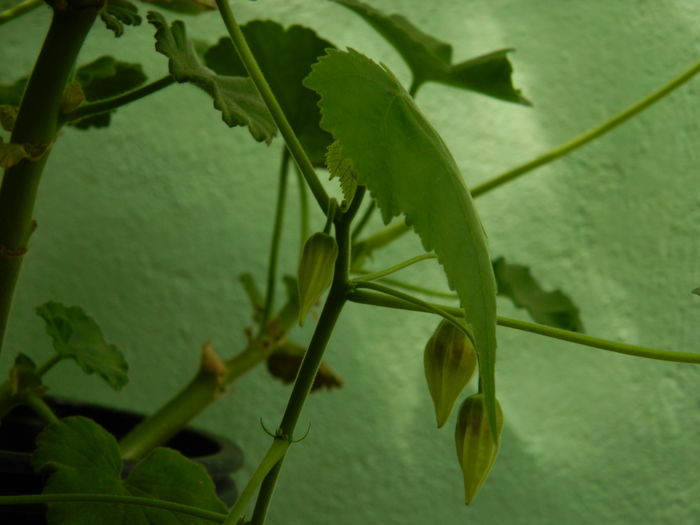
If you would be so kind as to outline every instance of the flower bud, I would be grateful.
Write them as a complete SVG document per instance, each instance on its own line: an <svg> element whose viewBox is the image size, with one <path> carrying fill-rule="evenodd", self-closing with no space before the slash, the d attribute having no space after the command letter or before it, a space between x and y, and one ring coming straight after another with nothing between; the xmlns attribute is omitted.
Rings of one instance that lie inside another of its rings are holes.
<svg viewBox="0 0 700 525"><path fill-rule="evenodd" d="M425 347L424 356L424 370L430 393L433 401L438 428L442 427L448 419L455 401L472 377L477 363L477 355L471 340L460 330L448 321L442 320Z"/></svg>
<svg viewBox="0 0 700 525"><path fill-rule="evenodd" d="M465 504L470 504L480 489L487 477L495 461L498 449L497 441L503 427L503 416L500 404L496 402L496 417L498 436L494 437L491 433L485 406L483 394L475 394L465 399L460 407L455 432L455 440L458 459L463 473L465 494Z"/></svg>
<svg viewBox="0 0 700 525"><path fill-rule="evenodd" d="M331 283L333 275L335 262L338 254L338 247L335 240L331 235L319 232L311 236L305 243L299 267L298 278L299 304L299 322L301 326L308 311L318 300Z"/></svg>

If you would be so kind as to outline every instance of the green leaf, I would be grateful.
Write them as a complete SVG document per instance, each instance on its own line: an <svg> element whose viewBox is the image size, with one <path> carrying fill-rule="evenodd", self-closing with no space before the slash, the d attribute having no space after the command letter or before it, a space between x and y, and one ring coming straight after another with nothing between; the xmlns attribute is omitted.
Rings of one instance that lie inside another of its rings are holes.
<svg viewBox="0 0 700 525"><path fill-rule="evenodd" d="M116 439L92 420L78 416L66 418L48 426L37 438L37 448L33 456L34 467L40 472L53 471L44 489L44 493L89 493L147 497L175 502L222 513L226 512L226 507L216 496L213 483L203 467L190 461L174 450L163 448L156 449L133 468L126 479L121 478L123 465ZM209 521L165 510L131 505L83 502L49 504L48 520L51 525L162 525L176 523L186 523L196 525L210 525Z"/></svg>
<svg viewBox="0 0 700 525"><path fill-rule="evenodd" d="M53 341L53 347L59 355L74 359L87 374L96 373L104 379L113 389L118 390L128 383L127 373L128 366L121 352L113 345L106 342L97 323L79 307L75 306L69 307L57 302L47 302L36 309L37 314L45 321L47 332Z"/></svg>
<svg viewBox="0 0 700 525"><path fill-rule="evenodd" d="M138 8L133 4L127 0L108 0L100 15L107 28L113 31L116 37L120 37L124 31L124 25L138 26L141 22L141 18L138 14Z"/></svg>
<svg viewBox="0 0 700 525"><path fill-rule="evenodd" d="M693 294L700 295L700 286L699 288L695 288L692 292Z"/></svg>
<svg viewBox="0 0 700 525"><path fill-rule="evenodd" d="M496 436L495 390L496 312L495 283L483 228L455 162L441 138L419 111L411 97L391 73L355 51L345 52L331 50L313 68L305 83L321 95L322 127L330 131L342 147L345 155L351 160L360 184L366 185L380 208L385 224L402 212L408 225L412 225L420 237L426 251L434 250L444 268L450 285L457 293L464 309L466 322L470 325L479 359L481 382L491 425Z"/></svg>
<svg viewBox="0 0 700 525"><path fill-rule="evenodd" d="M397 14L387 15L358 0L333 0L357 13L391 44L407 63L413 74L413 85L416 90L422 83L432 81L478 92L488 96L516 103L530 104L513 86L511 78L512 67L506 56L507 50L501 50L455 64L451 63L453 50L451 45L441 41L423 32L402 16Z"/></svg>
<svg viewBox="0 0 700 525"><path fill-rule="evenodd" d="M149 22L156 27L156 50L169 57L169 70L177 82L189 82L199 87L213 98L215 107L221 111L223 120L231 127L238 125L248 126L249 131L257 141L264 141L269 144L277 131L271 116L251 79L240 77L226 77L217 74L201 64L192 41L187 38L185 26L181 21L175 21L170 27L161 13L149 12L147 16Z"/></svg>
<svg viewBox="0 0 700 525"><path fill-rule="evenodd" d="M533 277L529 267L521 265L507 263L503 256L492 261L497 284L498 295L510 298L515 306L526 309L533 319L538 323L578 332L584 332L579 310L568 296L558 289L547 293Z"/></svg>
<svg viewBox="0 0 700 525"><path fill-rule="evenodd" d="M119 61L110 56L103 56L81 67L76 72L75 79L81 86L86 99L91 102L117 96L133 89L145 83L147 79L140 64ZM105 127L109 125L112 111L84 119L72 124L76 127L82 129L93 127Z"/></svg>
<svg viewBox="0 0 700 525"><path fill-rule="evenodd" d="M325 153L332 140L330 135L319 127L320 115L318 107L318 96L312 91L303 86L302 81L309 73L313 65L326 49L335 47L329 42L322 39L312 30L301 26L292 26L286 30L280 24L270 21L253 21L240 27L275 96L313 164L319 166L324 166ZM221 75L238 76L248 76L245 68L239 58L229 38L223 37L203 55L206 65Z"/></svg>
<svg viewBox="0 0 700 525"><path fill-rule="evenodd" d="M341 189L343 193L345 203L348 204L352 201L357 187L357 177L354 172L351 161L344 155L341 144L337 141L331 144L328 148L326 158L326 164L330 174L330 178L338 177L340 182Z"/></svg>
<svg viewBox="0 0 700 525"><path fill-rule="evenodd" d="M155 7L178 13L190 15L196 15L217 9L215 2L211 2L204 0L141 0L152 5Z"/></svg>

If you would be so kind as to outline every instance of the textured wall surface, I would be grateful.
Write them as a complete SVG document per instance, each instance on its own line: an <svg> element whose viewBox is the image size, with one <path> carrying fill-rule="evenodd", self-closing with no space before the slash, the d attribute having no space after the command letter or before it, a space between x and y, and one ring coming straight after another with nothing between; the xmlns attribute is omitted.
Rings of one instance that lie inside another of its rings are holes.
<svg viewBox="0 0 700 525"><path fill-rule="evenodd" d="M342 316L327 353L327 361L346 380L344 389L311 397L299 426L313 425L309 437L290 451L269 516L269 524L407 525L433 523L487 525L700 524L700 482L696 462L700 454L700 367L632 358L500 328L497 382L506 420L499 459L475 504L465 509L450 424L437 432L422 372L422 349L436 322L433 317L350 305ZM228 357L242 347L250 313L236 275L247 270L263 281L281 142L268 147L252 142L246 130L225 127L206 96L193 87L177 85L119 111L108 129L89 132L67 129L56 144L44 177L35 214L39 223L19 285L0 367L4 375L15 352L31 353L39 362L51 349L33 307L49 299L81 305L99 321L107 337L124 351L131 365L131 383L116 395L66 362L46 379L54 393L139 410L154 410L193 374L202 342L210 339L221 354ZM575 153L477 200L493 254L529 266L547 289L561 288L577 301L588 334L629 343L699 353L700 299L689 292L700 284L699 249L700 79L696 79L634 120ZM456 61L504 47L514 47L515 82L535 105L529 109L434 84L421 91L416 101L450 146L469 186L482 182L579 134L636 101L698 60L700 7L696 0L655 1L449 0L375 0L372 5L389 12L400 11L422 29L454 44ZM236 477L243 484L270 442L258 424L277 425L290 388L270 379L261 366L233 385L227 398L200 416L195 425L234 437L247 453L247 465ZM391 67L404 82L409 72L393 49L350 12L330 2L263 0L254 3L238 1L241 19L270 18L285 25L304 23L340 47L350 46ZM49 19L42 9L0 29L0 83L13 81L30 68ZM108 53L123 60L141 62L153 80L166 72L166 58L152 51L153 28L144 23L118 41L98 26L90 36L80 62ZM283 250L285 272L297 269L296 187L292 187ZM188 21L189 34L212 43L225 32L215 12ZM419 242L407 236L375 261L377 269L418 253ZM406 276L440 288L445 285L439 270L428 264ZM527 314L499 298L499 314L528 320ZM293 337L307 342L313 327L309 323Z"/></svg>

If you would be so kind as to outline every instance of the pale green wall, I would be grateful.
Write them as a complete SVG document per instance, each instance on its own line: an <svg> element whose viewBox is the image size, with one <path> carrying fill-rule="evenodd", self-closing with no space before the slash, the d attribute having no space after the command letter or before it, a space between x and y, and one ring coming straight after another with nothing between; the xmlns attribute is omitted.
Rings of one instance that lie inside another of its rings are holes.
<svg viewBox="0 0 700 525"><path fill-rule="evenodd" d="M383 311L350 305L340 322L327 359L345 380L345 389L312 397L299 426L312 425L310 436L290 452L271 511L269 523L317 525L470 524L476 525L699 524L700 368L639 360L499 328L498 387L506 421L499 461L473 507L465 509L450 427L436 432L422 372L422 348L436 321L428 316ZM192 374L202 341L210 339L224 356L239 349L250 314L235 276L246 269L262 278L280 143L265 147L251 141L246 130L226 128L205 96L190 86L177 86L119 112L111 129L86 134L70 128L59 139L44 178L36 214L39 222L16 298L2 369L16 351L48 355L48 341L32 308L49 298L84 306L126 354L132 366L131 384L117 395L64 364L65 377L49 377L54 392L140 410L153 409ZM530 266L547 288L562 287L580 307L589 334L637 344L699 353L700 298L689 293L700 284L697 233L700 223L698 128L700 80L696 80L637 119L575 154L477 201L493 253ZM425 30L455 44L456 60L504 47L514 47L515 82L536 105L528 109L433 85L421 92L417 101L451 148L470 186L563 142L626 107L697 60L700 5L694 0L659 1L487 0L457 1L375 0L378 9L400 11ZM269 443L258 422L275 427L290 389L270 380L261 368L232 386L230 397L199 417L197 425L233 436L247 452L248 464L237 478L242 484ZM262 0L256 3L238 1L241 18L271 18L284 24L305 23L339 46L350 46L388 64L405 82L408 72L394 51L353 14L329 2ZM38 11L0 29L0 83L12 80L30 66L48 18ZM144 24L117 42L102 28L93 32L83 57L85 62L108 50L123 60L142 61L152 79L164 74L165 58L152 52L152 28ZM191 35L213 42L224 30L215 13L188 22ZM377 263L391 263L416 253L418 241L406 238ZM441 275L425 266L413 276L440 286ZM288 257L297 250L294 226L283 244ZM528 318L506 302L499 302L500 314ZM309 327L294 337L308 338Z"/></svg>

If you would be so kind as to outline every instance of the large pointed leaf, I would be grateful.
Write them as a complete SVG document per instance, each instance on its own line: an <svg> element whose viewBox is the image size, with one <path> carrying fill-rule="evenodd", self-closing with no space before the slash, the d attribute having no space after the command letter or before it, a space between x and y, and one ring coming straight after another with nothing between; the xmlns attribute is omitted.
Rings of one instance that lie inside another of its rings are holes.
<svg viewBox="0 0 700 525"><path fill-rule="evenodd" d="M190 461L172 449L158 448L135 466L126 479L122 480L122 462L116 439L92 420L82 417L67 417L47 427L37 438L37 448L33 456L33 464L38 471L52 471L43 493L83 493L137 496L171 501L225 514L227 508L216 496L213 482L202 466ZM203 519L166 510L131 505L83 502L79 503L58 503L49 505L48 520L51 525L164 525L184 523L195 525L207 525L212 522Z"/></svg>
<svg viewBox="0 0 700 525"><path fill-rule="evenodd" d="M547 325L579 332L583 332L583 324L581 320L579 310L569 297L560 290L546 292L531 274L530 269L526 266L507 263L503 256L492 261L497 284L498 294L510 298L517 307L525 308L536 322Z"/></svg>
<svg viewBox="0 0 700 525"><path fill-rule="evenodd" d="M189 82L201 88L213 98L215 107L221 111L223 120L231 127L238 125L248 126L251 135L258 141L270 143L277 130L271 116L251 79L244 77L227 77L216 74L201 63L195 49L193 42L187 38L185 26L181 21L175 21L170 27L161 13L149 12L147 16L149 22L156 27L156 49L169 58L169 70L177 82Z"/></svg>
<svg viewBox="0 0 700 525"><path fill-rule="evenodd" d="M516 103L530 104L513 86L511 78L512 67L506 56L507 50L501 50L455 64L451 63L453 50L451 45L441 41L423 32L402 16L397 14L387 15L358 0L333 0L355 12L364 19L396 49L409 66L413 75L414 90L424 82L432 81L478 92L488 96Z"/></svg>
<svg viewBox="0 0 700 525"><path fill-rule="evenodd" d="M366 185L380 208L385 224L402 212L420 237L426 250L434 249L445 270L450 286L457 292L465 312L466 322L470 325L479 357L481 381L495 435L495 361L496 339L495 283L484 232L470 196L454 160L440 137L418 110L411 97L391 73L355 51L345 52L332 50L314 66L305 83L321 95L322 126L331 132L351 161L360 184Z"/></svg>
<svg viewBox="0 0 700 525"><path fill-rule="evenodd" d="M292 26L285 30L283 26L273 21L254 21L246 24L241 28L252 51L272 90L279 102L286 116L314 165L322 166L326 149L331 141L330 135L319 127L320 115L318 107L318 95L302 85L302 80L309 74L312 65L329 48L335 47L329 42L322 39L312 30L301 26ZM228 37L223 37L203 55L206 65L221 75L238 76L247 76L247 72Z"/></svg>
<svg viewBox="0 0 700 525"><path fill-rule="evenodd" d="M59 355L74 359L81 367L86 374L96 373L100 376L115 390L121 389L128 381L128 366L121 352L113 345L106 342L97 323L78 306L69 307L57 302L48 302L36 308L37 314L45 321L47 332L53 341L53 347Z"/></svg>

